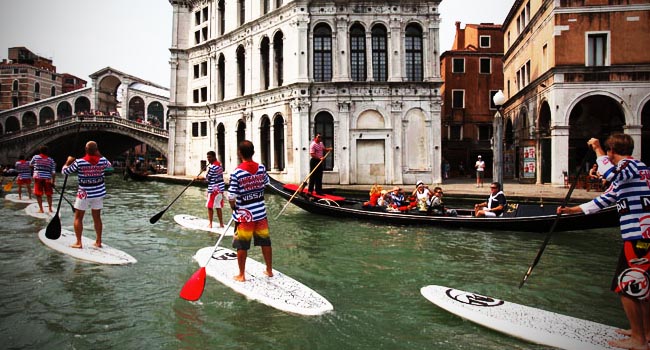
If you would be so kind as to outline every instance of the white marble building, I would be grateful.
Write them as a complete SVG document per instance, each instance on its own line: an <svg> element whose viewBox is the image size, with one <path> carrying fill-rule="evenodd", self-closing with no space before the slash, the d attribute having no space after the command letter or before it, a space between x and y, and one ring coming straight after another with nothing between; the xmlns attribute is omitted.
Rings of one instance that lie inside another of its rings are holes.
<svg viewBox="0 0 650 350"><path fill-rule="evenodd" d="M334 148L333 154L326 160L325 184L414 184L418 179L430 183L441 183L440 167L441 155L439 32L438 0L364 1L216 0L170 0L174 10L171 52L171 96L169 106L169 174L197 175L208 150L215 150L227 173L237 165L236 146L239 140L250 139L256 147L255 160L266 164L272 176L287 182L299 182L309 174L309 144L315 132L322 133L326 145Z"/></svg>

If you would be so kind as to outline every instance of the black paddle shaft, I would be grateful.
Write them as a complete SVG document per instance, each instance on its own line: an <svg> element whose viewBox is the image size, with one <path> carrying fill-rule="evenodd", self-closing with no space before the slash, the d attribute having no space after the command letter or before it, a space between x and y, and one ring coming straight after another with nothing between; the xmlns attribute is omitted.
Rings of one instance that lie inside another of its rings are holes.
<svg viewBox="0 0 650 350"><path fill-rule="evenodd" d="M180 197L192 184L195 180L195 179L206 169L202 168L195 178L193 178L179 194L165 209L153 216L149 220L151 224L155 224L163 215Z"/></svg>
<svg viewBox="0 0 650 350"><path fill-rule="evenodd" d="M519 289L523 286L528 278L532 273L532 271L539 261L545 249L548 244L560 218L561 214L558 213L538 252L536 256L523 278L519 285ZM588 158L591 152L587 152L584 157L579 168L574 180L571 184L570 188L561 205L561 207L566 207L573 192L576 187L579 178L586 164Z"/></svg>

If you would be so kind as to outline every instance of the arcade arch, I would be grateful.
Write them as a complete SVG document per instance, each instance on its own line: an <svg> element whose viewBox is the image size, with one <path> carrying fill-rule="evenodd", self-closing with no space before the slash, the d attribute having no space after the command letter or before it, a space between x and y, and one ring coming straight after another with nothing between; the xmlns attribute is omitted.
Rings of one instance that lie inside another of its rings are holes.
<svg viewBox="0 0 650 350"><path fill-rule="evenodd" d="M65 101L62 101L57 107L57 119L63 119L72 116L72 107L69 102Z"/></svg>
<svg viewBox="0 0 650 350"><path fill-rule="evenodd" d="M89 113L91 109L91 105L90 101L87 97L83 96L78 98L75 101L75 106L74 110L75 114L88 113Z"/></svg>
<svg viewBox="0 0 650 350"><path fill-rule="evenodd" d="M144 112L145 106L144 101L141 97L137 96L132 98L129 102L128 109L128 119L134 121L138 120L140 121L144 120Z"/></svg>
<svg viewBox="0 0 650 350"><path fill-rule="evenodd" d="M113 75L109 75L100 80L97 87L98 105L96 109L108 114L111 112L117 111L117 107L120 101L121 95L118 91L121 84L122 84L119 78Z"/></svg>
<svg viewBox="0 0 650 350"><path fill-rule="evenodd" d="M39 125L43 125L48 124L54 121L55 120L55 116L54 112L52 108L47 106L43 108L42 108L40 112L39 113Z"/></svg>
<svg viewBox="0 0 650 350"><path fill-rule="evenodd" d="M24 112L22 119L22 125L23 129L25 129L32 128L37 126L37 118L34 112L30 111L29 111L25 113Z"/></svg>

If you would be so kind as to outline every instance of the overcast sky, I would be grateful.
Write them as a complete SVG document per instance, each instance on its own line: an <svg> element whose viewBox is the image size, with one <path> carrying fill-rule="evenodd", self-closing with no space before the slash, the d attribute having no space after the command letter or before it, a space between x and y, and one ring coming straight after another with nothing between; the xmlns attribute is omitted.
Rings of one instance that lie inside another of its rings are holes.
<svg viewBox="0 0 650 350"><path fill-rule="evenodd" d="M170 54L168 50L171 40L172 7L167 0L11 0L3 2L0 20L0 58L7 58L8 47L24 46L40 56L51 58L59 73L69 73L90 81L87 76L107 66L153 82L168 87L170 78L169 58ZM468 23L502 23L515 0L443 0L439 9L442 18L440 39L441 43L441 53L450 49L455 35L455 21L461 21L463 26Z"/></svg>

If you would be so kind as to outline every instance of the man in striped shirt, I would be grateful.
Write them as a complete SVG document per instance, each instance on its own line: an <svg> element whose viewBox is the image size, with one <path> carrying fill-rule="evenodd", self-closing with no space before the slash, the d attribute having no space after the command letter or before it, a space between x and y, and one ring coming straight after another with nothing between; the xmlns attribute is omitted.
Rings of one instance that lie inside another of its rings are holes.
<svg viewBox="0 0 650 350"><path fill-rule="evenodd" d="M24 155L20 155L18 160L15 164L15 168L18 173L16 182L18 186L18 191L19 199L22 199L22 187L25 186L29 199L33 198L32 197L31 192L32 174L32 170Z"/></svg>
<svg viewBox="0 0 650 350"><path fill-rule="evenodd" d="M265 275L273 277L272 266L272 251L264 200L264 187L269 184L269 179L264 165L256 163L251 159L254 153L254 146L250 141L244 140L238 144L238 155L242 162L230 175L229 189L228 193L229 203L233 211L233 217L236 222L236 231L232 246L237 250L237 257L239 269L239 274L233 278L241 282L245 281L245 268L247 253L250 247L251 239L254 239L254 245L261 247L266 266Z"/></svg>
<svg viewBox="0 0 650 350"><path fill-rule="evenodd" d="M45 193L47 200L50 214L53 212L52 203L53 186L55 179L56 165L53 159L48 156L48 147L44 145L39 148L39 153L32 158L29 164L33 168L34 188L34 194L36 197L39 207L39 212L42 213L44 212L42 201L42 197Z"/></svg>
<svg viewBox="0 0 650 350"><path fill-rule="evenodd" d="M214 209L216 209L220 227L224 227L222 214L222 210L224 202L223 193L225 190L225 185L223 177L223 168L221 163L216 158L216 153L210 150L207 154L208 167L205 179L208 183L206 207L208 211L208 218L209 222L208 227L212 228Z"/></svg>
<svg viewBox="0 0 650 350"><path fill-rule="evenodd" d="M106 191L104 177L104 171L111 166L111 163L99 153L97 143L93 141L86 142L85 150L86 154L83 158L76 159L73 157L68 157L66 163L63 167L62 172L65 176L74 173L78 173L78 191L75 203L74 228L76 239L76 243L70 246L73 248L82 248L83 219L86 210L91 209L96 235L95 247L101 248L102 244L102 238L103 224L101 218L101 210L103 207L103 199L106 195Z"/></svg>
<svg viewBox="0 0 650 350"><path fill-rule="evenodd" d="M333 148L326 148L322 142L321 134L317 133L310 145L310 170L311 176L309 180L308 191L311 194L314 189L318 195L322 195L322 181L324 165L323 163L324 159L324 151L330 152Z"/></svg>
<svg viewBox="0 0 650 350"><path fill-rule="evenodd" d="M606 152L602 148L598 139L592 137L587 143L596 153L597 157L598 171L611 185L607 191L592 201L577 206L557 209L558 214L582 213L589 214L616 204L620 218L621 235L624 242L611 288L615 292L620 295L623 307L632 330L621 330L620 334L629 335L630 338L609 340L609 346L630 349L648 349L648 341L650 341L650 278L648 273L650 266L650 169L642 162L631 157L634 145L632 137L626 134L617 133L609 136L605 144Z"/></svg>

